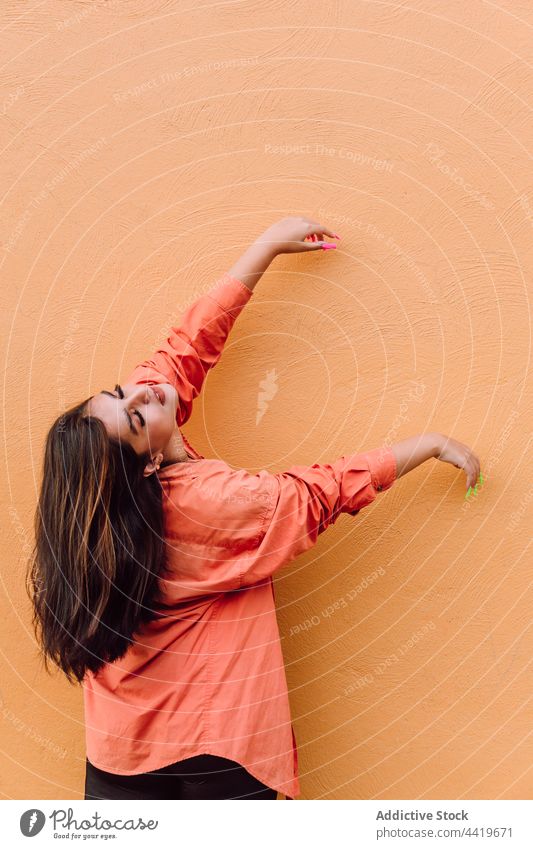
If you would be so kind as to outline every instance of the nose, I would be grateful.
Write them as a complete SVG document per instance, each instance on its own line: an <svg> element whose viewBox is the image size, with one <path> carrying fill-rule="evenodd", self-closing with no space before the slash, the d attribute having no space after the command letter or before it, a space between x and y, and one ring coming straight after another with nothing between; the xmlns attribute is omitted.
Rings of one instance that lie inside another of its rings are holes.
<svg viewBox="0 0 533 849"><path fill-rule="evenodd" d="M125 395L129 397L132 402L137 403L149 403L151 396L150 391L147 385L139 384L132 387L131 392Z"/></svg>

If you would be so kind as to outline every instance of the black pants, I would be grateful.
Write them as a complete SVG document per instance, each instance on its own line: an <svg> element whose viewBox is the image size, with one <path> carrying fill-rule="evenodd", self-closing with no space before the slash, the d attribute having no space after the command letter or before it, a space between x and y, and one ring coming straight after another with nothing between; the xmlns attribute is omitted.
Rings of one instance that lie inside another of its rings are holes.
<svg viewBox="0 0 533 849"><path fill-rule="evenodd" d="M157 770L136 775L117 775L100 770L94 766L86 758L85 800L96 799L112 800L143 799L159 800L172 799L201 799L205 800L224 799L277 799L277 791L263 784L238 763L225 758L208 754L204 754L182 760Z"/></svg>

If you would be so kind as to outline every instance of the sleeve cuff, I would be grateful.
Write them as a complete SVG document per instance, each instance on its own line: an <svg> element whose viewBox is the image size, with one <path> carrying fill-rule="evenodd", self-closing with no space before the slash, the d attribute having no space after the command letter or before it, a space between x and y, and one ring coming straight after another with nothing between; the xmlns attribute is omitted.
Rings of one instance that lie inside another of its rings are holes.
<svg viewBox="0 0 533 849"><path fill-rule="evenodd" d="M236 309L241 309L250 299L254 291L248 287L240 280L225 272L212 289L207 294L221 307L227 312L231 312Z"/></svg>
<svg viewBox="0 0 533 849"><path fill-rule="evenodd" d="M397 479L397 467L395 455L391 447L387 446L382 446L375 449L365 452L368 461L368 465L371 476L371 481L374 488L379 492L389 489Z"/></svg>

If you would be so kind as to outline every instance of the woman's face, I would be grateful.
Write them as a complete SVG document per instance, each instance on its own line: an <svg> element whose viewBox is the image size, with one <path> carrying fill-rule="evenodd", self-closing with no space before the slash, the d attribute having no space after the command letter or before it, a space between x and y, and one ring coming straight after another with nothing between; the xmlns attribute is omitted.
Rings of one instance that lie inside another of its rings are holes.
<svg viewBox="0 0 533 849"><path fill-rule="evenodd" d="M99 418L103 421L110 436L128 442L137 453L148 452L155 460L168 444L176 428L176 415L178 403L178 396L174 387L169 384L126 384L116 386L114 391L104 390L92 397L88 403L88 414Z"/></svg>

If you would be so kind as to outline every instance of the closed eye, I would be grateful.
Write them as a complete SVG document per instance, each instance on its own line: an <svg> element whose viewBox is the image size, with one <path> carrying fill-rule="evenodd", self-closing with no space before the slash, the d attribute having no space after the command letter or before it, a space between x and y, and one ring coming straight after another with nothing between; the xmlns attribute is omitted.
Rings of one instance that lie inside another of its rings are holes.
<svg viewBox="0 0 533 849"><path fill-rule="evenodd" d="M120 399L124 399L124 394L122 388L119 384L117 384L114 389L118 394ZM135 413L138 417L142 427L146 426L145 425L145 420L141 413L137 410L134 410L134 415Z"/></svg>

